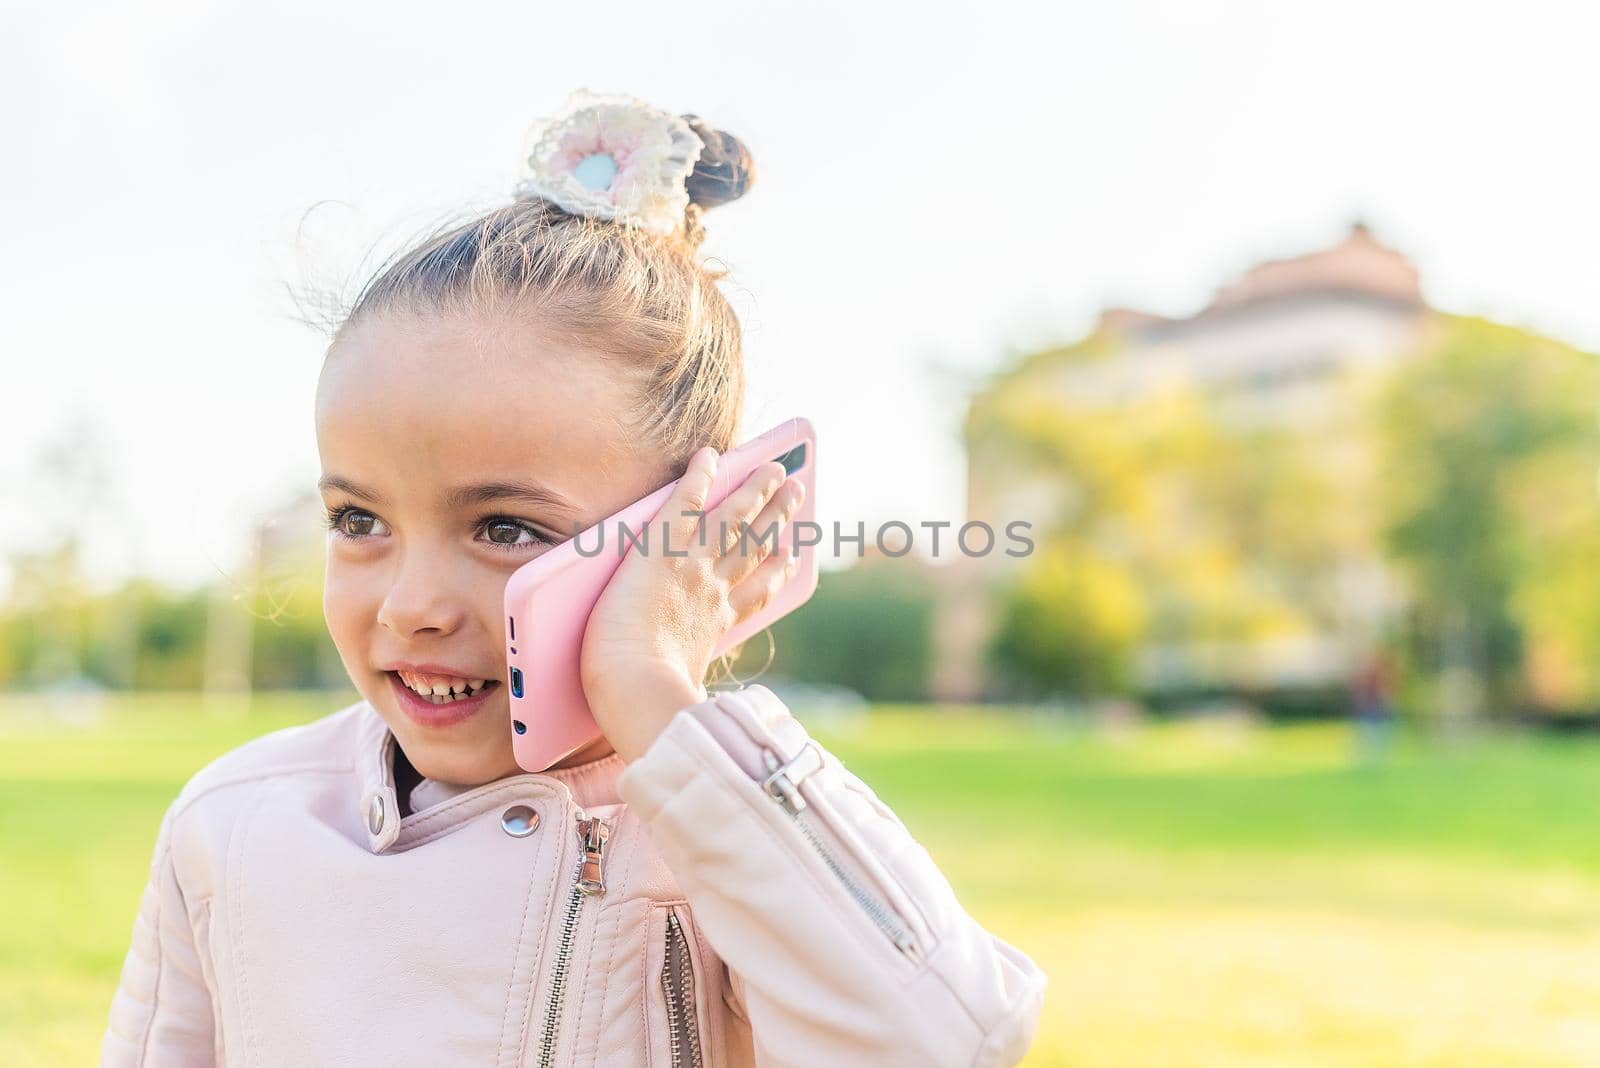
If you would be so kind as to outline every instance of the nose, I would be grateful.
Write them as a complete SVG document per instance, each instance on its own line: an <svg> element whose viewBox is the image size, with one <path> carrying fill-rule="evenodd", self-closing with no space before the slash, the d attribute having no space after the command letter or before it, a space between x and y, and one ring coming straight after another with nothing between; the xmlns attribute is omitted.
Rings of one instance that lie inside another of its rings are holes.
<svg viewBox="0 0 1600 1068"><path fill-rule="evenodd" d="M440 634L449 634L459 627L465 615L464 599L448 580L447 570L430 562L421 554L411 553L402 561L382 602L377 617L379 624L402 636L431 631Z"/></svg>

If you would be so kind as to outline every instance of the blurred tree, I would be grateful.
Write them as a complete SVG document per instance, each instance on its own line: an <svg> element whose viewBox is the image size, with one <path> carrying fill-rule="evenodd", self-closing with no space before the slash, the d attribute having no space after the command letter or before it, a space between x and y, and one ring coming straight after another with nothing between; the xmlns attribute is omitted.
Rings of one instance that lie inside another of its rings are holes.
<svg viewBox="0 0 1600 1068"><path fill-rule="evenodd" d="M70 534L54 545L42 550L14 552L10 557L11 591L9 610L14 622L8 629L13 645L5 659L14 671L13 683L40 686L62 682L82 674L87 651L83 612L89 593L80 558L80 548L76 537Z"/></svg>
<svg viewBox="0 0 1600 1068"><path fill-rule="evenodd" d="M191 690L200 688L204 677L205 641L209 592L205 587L184 591L169 590L146 580L136 580L129 585L128 596L139 605L139 659L135 675L137 688L145 690Z"/></svg>
<svg viewBox="0 0 1600 1068"><path fill-rule="evenodd" d="M251 597L249 610L255 620L253 635L253 686L259 689L330 688L348 685L348 679L326 626L322 608L323 579L325 564L321 539L313 533L296 539L291 538L270 555Z"/></svg>
<svg viewBox="0 0 1600 1068"><path fill-rule="evenodd" d="M1022 681L1021 689L1033 697L1055 693L1113 694L1126 692L1132 684L1133 653L1145 627L1146 597L1127 567L1062 541L1052 542L1002 597L1003 611L992 651L995 662L1007 676Z"/></svg>
<svg viewBox="0 0 1600 1068"><path fill-rule="evenodd" d="M1171 380L1129 402L1114 394L1101 403L1065 395L1042 380L1051 362L1100 358L1103 344L1062 351L993 387L974 402L964 430L970 449L988 464L1005 464L1013 479L1042 478L1057 491L1037 552L1006 590L993 656L1020 687L1093 694L1124 692L1133 687L1237 682L1246 668L1239 649L1338 625L1334 579L1340 558L1363 539L1355 510L1341 507L1350 494L1338 453L1299 425L1244 416L1229 409L1227 398ZM1146 671L1130 670L1135 652L1148 653Z"/></svg>
<svg viewBox="0 0 1600 1068"><path fill-rule="evenodd" d="M292 513L269 518L285 527L258 569L253 565L240 576L222 575L211 585L181 591L138 576L107 592L92 592L82 578L76 541L69 535L47 552L15 553L10 560L11 595L0 611L0 686L45 686L78 671L111 688L191 690L204 687L209 673L214 684L220 669L249 673L232 684L259 689L342 687L349 684L321 612L322 544L317 516ZM217 648L218 631L231 632L232 644Z"/></svg>
<svg viewBox="0 0 1600 1068"><path fill-rule="evenodd" d="M94 423L82 412L69 420L40 448L31 465L39 486L48 492L34 495L29 514L40 530L37 546L15 551L8 560L11 610L26 621L31 654L26 658L25 681L42 686L74 679L83 673L88 636L83 629L83 606L90 590L82 559L81 530L106 515L111 483L105 457L107 450Z"/></svg>
<svg viewBox="0 0 1600 1068"><path fill-rule="evenodd" d="M1600 367L1593 356L1536 334L1475 318L1440 316L1438 337L1418 358L1397 369L1382 398L1379 415L1385 461L1384 500L1388 545L1409 571L1416 616L1413 632L1423 646L1422 664L1439 675L1439 712L1469 720L1492 710L1517 710L1526 704L1567 705L1600 699L1600 573L1595 566L1600 530L1594 475L1600 456Z"/></svg>
<svg viewBox="0 0 1600 1068"><path fill-rule="evenodd" d="M771 672L801 681L850 687L871 700L919 700L927 698L933 593L923 569L908 558L875 560L823 574L809 603L771 627L775 650ZM764 643L758 637L746 643L741 666L756 657Z"/></svg>

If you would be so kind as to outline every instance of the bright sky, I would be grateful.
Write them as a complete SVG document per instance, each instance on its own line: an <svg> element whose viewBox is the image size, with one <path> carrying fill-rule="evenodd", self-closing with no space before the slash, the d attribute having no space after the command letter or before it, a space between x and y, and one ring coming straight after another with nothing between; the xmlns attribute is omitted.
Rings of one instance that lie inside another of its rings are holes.
<svg viewBox="0 0 1600 1068"><path fill-rule="evenodd" d="M374 241L398 242L449 212L508 198L529 124L579 86L634 95L736 133L753 149L760 179L746 199L708 215L709 251L731 264L747 332L751 434L791 414L809 415L819 430L819 518L847 523L965 519L958 428L962 382L1026 346L1079 336L1108 301L1187 315L1222 281L1262 257L1288 255L1336 240L1356 214L1415 260L1435 305L1524 323L1600 351L1600 140L1595 133L1592 5L1369 2L839 3L555 4L149 0L138 4L36 4L11 10L0 46L0 131L4 136L0 340L7 399L0 434L0 554L74 525L88 542L96 575L141 570L193 582L234 566L245 526L319 474L310 415L323 338L295 321L284 284L351 279ZM72 429L105 453L109 483L91 497L39 475L38 455Z"/></svg>

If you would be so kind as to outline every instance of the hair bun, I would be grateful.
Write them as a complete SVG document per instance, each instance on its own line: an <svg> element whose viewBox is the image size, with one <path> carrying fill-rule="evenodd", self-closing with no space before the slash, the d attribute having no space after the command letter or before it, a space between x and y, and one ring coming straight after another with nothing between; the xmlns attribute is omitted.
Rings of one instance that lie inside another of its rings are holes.
<svg viewBox="0 0 1600 1068"><path fill-rule="evenodd" d="M691 203L707 209L737 200L748 192L755 179L753 160L747 147L736 137L708 125L695 114L680 115L704 143L704 148L692 172L685 181Z"/></svg>

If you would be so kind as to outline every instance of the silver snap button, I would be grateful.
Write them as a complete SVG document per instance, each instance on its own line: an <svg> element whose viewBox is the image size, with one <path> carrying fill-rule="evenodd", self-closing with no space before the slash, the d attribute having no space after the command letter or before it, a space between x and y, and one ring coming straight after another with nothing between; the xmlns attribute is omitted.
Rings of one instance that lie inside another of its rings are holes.
<svg viewBox="0 0 1600 1068"><path fill-rule="evenodd" d="M502 827L508 835L519 838L526 837L534 832L539 822L538 812L526 805L516 805L506 809L502 816Z"/></svg>
<svg viewBox="0 0 1600 1068"><path fill-rule="evenodd" d="M382 795L374 795L370 802L367 817L367 822L369 830L373 835L377 835L381 832L385 818L385 807Z"/></svg>

